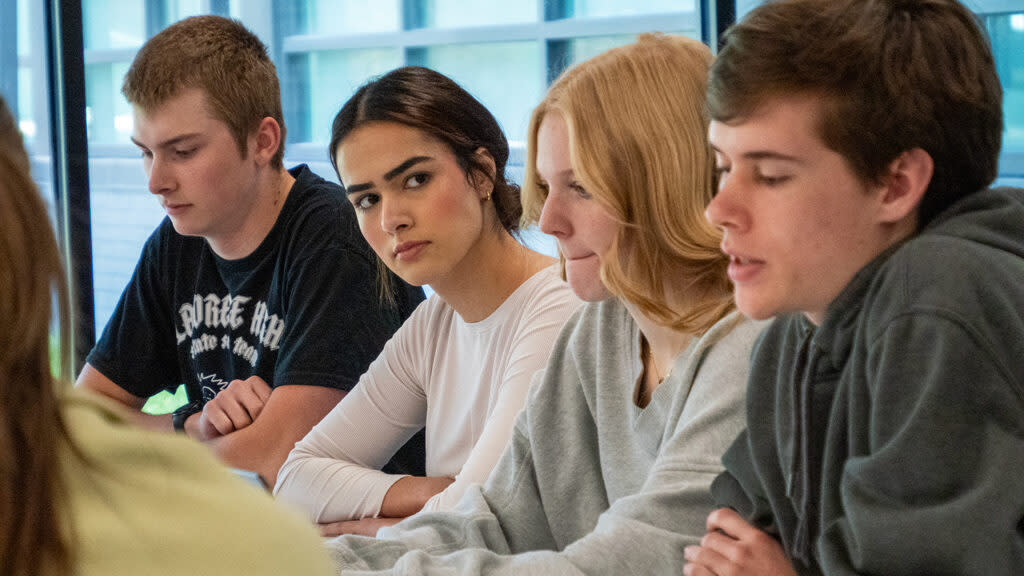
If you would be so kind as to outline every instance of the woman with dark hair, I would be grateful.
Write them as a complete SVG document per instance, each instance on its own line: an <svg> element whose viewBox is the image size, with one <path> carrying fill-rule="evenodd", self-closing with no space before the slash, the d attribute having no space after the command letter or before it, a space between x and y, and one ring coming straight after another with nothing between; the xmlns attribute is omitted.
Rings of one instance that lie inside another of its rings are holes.
<svg viewBox="0 0 1024 576"><path fill-rule="evenodd" d="M476 100L449 78L425 68L404 66L362 86L343 107L334 120L330 151L337 174L358 216L361 231L383 264L412 285L430 285L436 293L418 308L387 345L353 391L295 447L280 472L274 495L305 510L326 535L349 533L375 534L377 529L424 509L448 510L471 484L485 481L509 439L533 375L544 367L560 328L580 303L561 277L555 260L526 248L513 237L522 212L518 187L505 179L508 144L494 117ZM403 443L426 426L427 477L389 475L379 470Z"/></svg>
<svg viewBox="0 0 1024 576"><path fill-rule="evenodd" d="M17 576L207 573L261 575L330 573L330 562L317 537L300 516L278 509L265 492L247 487L214 459L209 451L182 437L134 428L125 410L107 399L71 388L68 381L69 309L61 260L44 202L29 175L29 162L13 119L0 98L0 575ZM51 324L55 302L58 308L61 378L52 376ZM237 526L246 526L245 538L237 538Z"/></svg>

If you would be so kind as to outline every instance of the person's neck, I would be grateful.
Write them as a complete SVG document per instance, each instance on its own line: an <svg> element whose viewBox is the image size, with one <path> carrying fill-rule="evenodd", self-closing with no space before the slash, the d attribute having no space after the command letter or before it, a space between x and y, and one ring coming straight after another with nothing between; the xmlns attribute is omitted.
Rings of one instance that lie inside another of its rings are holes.
<svg viewBox="0 0 1024 576"><path fill-rule="evenodd" d="M431 284L431 288L467 322L478 322L488 317L523 283L542 269L555 263L555 259L530 250L519 243L503 228L500 232L488 232L483 235L461 262L452 269L446 277Z"/></svg>
<svg viewBox="0 0 1024 576"><path fill-rule="evenodd" d="M857 274L882 254L890 249L911 239L919 233L916 215L911 215L900 221L886 226L880 227L872 243L865 244L866 248L862 252L848 255L844 262L845 274L837 276L833 283L828 300L814 310L802 310L801 312L816 328L823 323L832 304L849 285Z"/></svg>
<svg viewBox="0 0 1024 576"><path fill-rule="evenodd" d="M253 253L260 245L274 226L296 179L286 170L269 168L257 177L257 185L260 191L254 200L247 208L247 213L241 216L240 226L229 236L222 238L206 238L212 250L220 257L229 260L241 259Z"/></svg>
<svg viewBox="0 0 1024 576"><path fill-rule="evenodd" d="M682 332L660 324L629 302L625 302L625 306L636 323L646 346L646 350L642 350L643 373L639 379L634 397L636 404L642 408L648 404L656 388L669 376L677 358L691 343L695 335L688 332Z"/></svg>

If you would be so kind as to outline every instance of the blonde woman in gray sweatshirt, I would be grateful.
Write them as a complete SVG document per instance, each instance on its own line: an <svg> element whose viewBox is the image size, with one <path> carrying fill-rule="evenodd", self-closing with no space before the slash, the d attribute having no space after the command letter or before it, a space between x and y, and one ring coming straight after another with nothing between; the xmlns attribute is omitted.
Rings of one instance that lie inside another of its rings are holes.
<svg viewBox="0 0 1024 576"><path fill-rule="evenodd" d="M720 456L744 426L743 402L750 350L760 327L736 314L726 271L730 261L719 252L720 235L702 216L714 190L713 156L706 140L705 83L711 56L704 44L681 37L646 35L633 44L608 51L564 73L532 113L523 196L525 218L558 240L566 278L575 293L588 303L564 326L545 370L537 376L510 443L485 485L472 485L452 512L422 514L377 533L380 539L350 536L327 542L344 573L447 574L663 574L680 572L684 545L696 543L705 532L705 519L712 506L708 485L721 469Z"/></svg>

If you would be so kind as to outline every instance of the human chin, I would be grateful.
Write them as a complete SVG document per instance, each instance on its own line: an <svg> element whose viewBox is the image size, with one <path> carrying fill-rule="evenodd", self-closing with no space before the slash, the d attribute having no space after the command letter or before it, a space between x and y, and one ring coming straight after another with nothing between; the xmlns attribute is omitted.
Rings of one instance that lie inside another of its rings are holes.
<svg viewBox="0 0 1024 576"><path fill-rule="evenodd" d="M754 320L763 320L771 318L779 314L780 310L779 303L773 302L770 296L756 289L740 285L734 287L734 299L738 310L746 316Z"/></svg>
<svg viewBox="0 0 1024 576"><path fill-rule="evenodd" d="M183 216L178 216L168 215L169 218L176 233L182 236L207 236L204 233L204 228L190 219Z"/></svg>
<svg viewBox="0 0 1024 576"><path fill-rule="evenodd" d="M387 267L396 275L408 284L415 286L422 286L435 283L436 275L429 268L418 263L404 264L398 263L392 258L384 261Z"/></svg>
<svg viewBox="0 0 1024 576"><path fill-rule="evenodd" d="M567 282L575 294L582 300L588 302L598 302L607 298L609 294L600 277L600 263L596 255L587 258L572 260L567 260L565 265Z"/></svg>

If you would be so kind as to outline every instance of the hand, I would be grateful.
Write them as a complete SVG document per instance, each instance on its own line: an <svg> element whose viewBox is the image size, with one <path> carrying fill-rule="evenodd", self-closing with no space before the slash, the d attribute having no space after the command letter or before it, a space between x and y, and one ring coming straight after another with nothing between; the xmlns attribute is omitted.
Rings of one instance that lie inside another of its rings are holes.
<svg viewBox="0 0 1024 576"><path fill-rule="evenodd" d="M207 440L228 434L246 427L253 423L262 411L271 393L271 389L264 380L257 376L252 376L245 380L234 380L205 405L199 418L198 431L201 440Z"/></svg>
<svg viewBox="0 0 1024 576"><path fill-rule="evenodd" d="M375 537L379 528L396 524L404 518L375 518L369 517L358 520L342 521L318 525L321 536L328 537L332 537L347 534L357 534L371 537Z"/></svg>
<svg viewBox="0 0 1024 576"><path fill-rule="evenodd" d="M688 546L683 552L688 563L684 567L684 575L689 576L705 576L710 575L725 576L746 575L797 576L777 539L751 525L732 509L720 509L712 512L707 518L707 534L703 537L699 546Z"/></svg>

